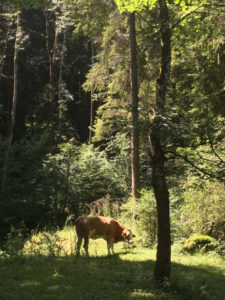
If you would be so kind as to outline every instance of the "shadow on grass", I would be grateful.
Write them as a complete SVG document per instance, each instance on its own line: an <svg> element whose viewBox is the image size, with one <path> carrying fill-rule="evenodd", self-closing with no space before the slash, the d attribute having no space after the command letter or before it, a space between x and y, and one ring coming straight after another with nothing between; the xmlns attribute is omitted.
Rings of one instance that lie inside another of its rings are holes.
<svg viewBox="0 0 225 300"><path fill-rule="evenodd" d="M211 267L190 267L179 264L173 264L171 281L162 288L158 288L152 278L154 262L150 260L144 261L138 261L126 259L126 252L120 256L118 254L111 257L96 257L88 258L84 257L76 258L75 256L61 257L24 257L0 259L0 300L7 300L72 300L107 299L111 300L134 299L174 300L178 299L187 300L217 300L225 300L225 277L221 270Z"/></svg>

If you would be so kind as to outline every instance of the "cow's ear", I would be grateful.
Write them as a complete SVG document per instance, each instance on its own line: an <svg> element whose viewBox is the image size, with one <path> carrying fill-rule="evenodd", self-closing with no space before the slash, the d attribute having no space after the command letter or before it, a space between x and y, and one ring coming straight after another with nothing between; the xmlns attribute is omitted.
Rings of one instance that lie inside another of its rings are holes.
<svg viewBox="0 0 225 300"><path fill-rule="evenodd" d="M132 236L135 237L136 237L136 235L132 233Z"/></svg>

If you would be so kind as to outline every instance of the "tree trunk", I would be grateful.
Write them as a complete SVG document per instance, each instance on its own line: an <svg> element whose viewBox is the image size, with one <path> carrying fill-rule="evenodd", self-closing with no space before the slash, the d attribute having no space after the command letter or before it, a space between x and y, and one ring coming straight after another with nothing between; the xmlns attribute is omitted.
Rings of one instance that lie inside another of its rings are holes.
<svg viewBox="0 0 225 300"><path fill-rule="evenodd" d="M9 30L8 28L5 39L4 38L3 48L2 46L3 50L1 54L2 59L3 58L1 61L0 66L0 76L4 75L3 74L3 69L5 61L5 54L7 49L9 34Z"/></svg>
<svg viewBox="0 0 225 300"><path fill-rule="evenodd" d="M91 91L90 108L90 118L89 133L89 137L88 139L90 144L92 142L93 132L94 118L95 110L93 98L93 87L91 87ZM93 39L91 39L91 56L92 68L94 64L95 49L95 45Z"/></svg>
<svg viewBox="0 0 225 300"><path fill-rule="evenodd" d="M68 29L64 28L62 34L63 35L62 48L59 66L59 70L58 89L58 108L59 112L58 121L58 130L61 137L61 135L63 130L62 126L63 120L64 107L63 98L63 74L64 60L66 49L66 40L67 30Z"/></svg>
<svg viewBox="0 0 225 300"><path fill-rule="evenodd" d="M55 24L55 18L54 11L49 11L48 9L44 9L45 22L46 30L45 39L48 56L49 62L48 60L49 66L49 83L52 89L56 88L55 83L55 79L54 68L56 56L56 49L57 45L58 33L57 27ZM53 94L52 96L51 94L51 98L54 98ZM54 25L51 24L54 23ZM53 93L53 92L54 91L50 92Z"/></svg>
<svg viewBox="0 0 225 300"><path fill-rule="evenodd" d="M165 138L161 127L162 120L161 116L164 114L165 101L170 72L171 57L170 38L169 20L168 11L166 3L166 0L159 0L161 28L160 27L161 35L161 69L159 78L157 80L156 100L155 107L155 115L152 121L149 140L150 142L150 146L152 162L152 182L157 204L158 224L158 236L157 255L154 273L155 280L163 281L169 278L170 274L171 254L170 224L169 203L169 194L166 182L165 169L164 162L165 164L165 152L164 154Z"/></svg>
<svg viewBox="0 0 225 300"><path fill-rule="evenodd" d="M13 85L13 95L11 113L11 117L9 129L7 148L6 149L4 161L2 178L1 189L1 200L2 202L5 197L5 192L7 181L7 176L9 157L13 138L15 123L16 110L17 102L18 96L17 98L18 86L18 57L20 41L20 13L18 13L17 16L16 25L17 23L14 51L14 58L13 56L14 62L14 69L13 80L14 78ZM2 207L5 203L1 202L0 204Z"/></svg>
<svg viewBox="0 0 225 300"><path fill-rule="evenodd" d="M129 13L128 21L129 23L129 33L130 55L130 78L131 100L131 105L132 113L131 111L132 116L131 117L132 121L131 136L131 161L132 183L132 188L133 210L133 221L134 223L136 212L135 208L136 204L136 200L139 198L140 184L140 174L139 151L139 134L138 117L139 119L138 112L138 101L139 103L138 94L138 89L137 66L136 41L135 18L135 13Z"/></svg>
<svg viewBox="0 0 225 300"><path fill-rule="evenodd" d="M58 110L57 95L58 83L57 85L59 71L57 65L56 58L58 42L59 31L56 23L56 19L55 10L50 10L47 8L44 9L45 25L45 37L46 49L48 54L49 76L49 94L48 96L51 103L48 120L49 129L50 127L54 131L58 124L58 117L59 113ZM53 123L55 125L52 127Z"/></svg>

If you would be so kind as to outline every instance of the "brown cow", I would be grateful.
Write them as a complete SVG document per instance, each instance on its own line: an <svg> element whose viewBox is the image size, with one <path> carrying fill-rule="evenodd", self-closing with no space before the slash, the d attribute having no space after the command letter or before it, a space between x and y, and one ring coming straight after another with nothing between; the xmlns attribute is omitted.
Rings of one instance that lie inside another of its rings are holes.
<svg viewBox="0 0 225 300"><path fill-rule="evenodd" d="M75 220L76 230L78 239L77 246L77 254L79 257L80 251L80 247L84 238L84 248L87 256L89 256L88 250L89 238L93 239L102 238L107 241L108 255L110 255L110 248L112 249L112 253L114 253L113 244L121 241L125 241L129 243L133 243L132 237L135 237L131 230L127 229L123 226L118 223L115 219L101 216L95 217L90 217L80 216Z"/></svg>

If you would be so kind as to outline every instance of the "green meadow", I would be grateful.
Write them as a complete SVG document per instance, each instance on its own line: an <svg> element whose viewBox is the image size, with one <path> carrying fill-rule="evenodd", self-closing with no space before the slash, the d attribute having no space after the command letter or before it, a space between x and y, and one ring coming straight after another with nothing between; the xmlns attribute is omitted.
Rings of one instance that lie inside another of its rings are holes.
<svg viewBox="0 0 225 300"><path fill-rule="evenodd" d="M0 263L0 300L71 300L106 299L135 299L174 300L178 299L207 300L225 300L225 258L214 253L200 254L193 256L179 253L180 246L173 246L172 253L171 280L160 286L152 279L156 250L142 247L138 245L128 246L122 243L115 244L115 255L107 257L106 241L99 239L90 241L90 258L86 258L82 249L81 257L77 258L75 254L75 242L76 238L72 231L59 231L51 240L49 235L45 234L33 236L33 240L26 243L23 250L17 255L5 256L1 254Z"/></svg>

